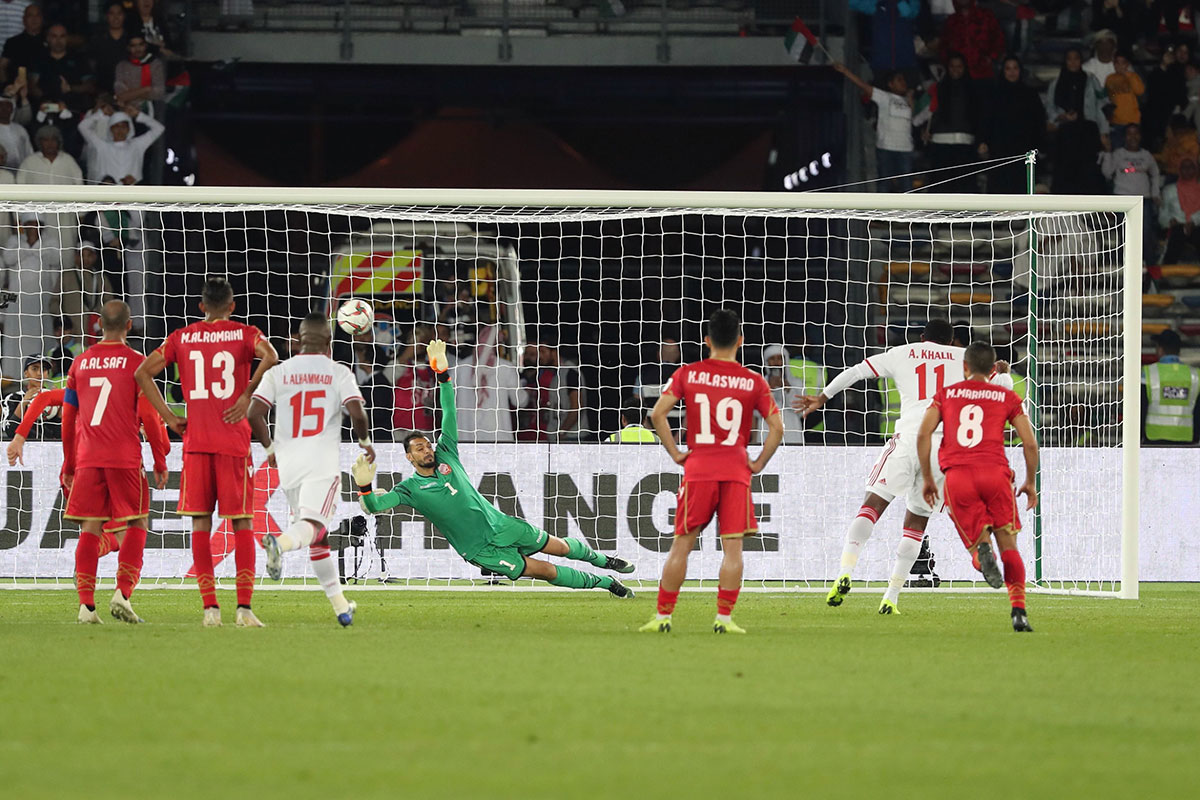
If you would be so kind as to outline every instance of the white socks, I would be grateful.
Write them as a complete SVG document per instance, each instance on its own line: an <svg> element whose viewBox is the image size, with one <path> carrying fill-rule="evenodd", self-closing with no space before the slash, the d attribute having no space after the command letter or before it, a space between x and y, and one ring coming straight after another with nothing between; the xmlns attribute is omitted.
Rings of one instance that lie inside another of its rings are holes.
<svg viewBox="0 0 1200 800"><path fill-rule="evenodd" d="M313 570L321 586L331 603L336 614L346 613L349 609L349 604L342 591L336 560L331 556L331 552L326 544L310 547L310 558Z"/></svg>
<svg viewBox="0 0 1200 800"><path fill-rule="evenodd" d="M893 603L897 601L901 589L906 581L919 554L924 533L913 529L905 528L897 549L894 567L884 599Z"/></svg>
<svg viewBox="0 0 1200 800"><path fill-rule="evenodd" d="M850 573L859 559L862 549L873 533L873 529L879 517L879 513L869 506L863 504L858 514L851 523L848 530L841 559L841 565L840 570L843 575Z"/></svg>

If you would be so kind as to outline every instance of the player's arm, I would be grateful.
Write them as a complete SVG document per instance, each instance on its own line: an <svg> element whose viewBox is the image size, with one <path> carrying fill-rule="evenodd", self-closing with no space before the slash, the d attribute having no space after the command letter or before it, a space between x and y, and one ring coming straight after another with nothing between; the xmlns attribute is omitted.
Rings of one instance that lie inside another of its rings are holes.
<svg viewBox="0 0 1200 800"><path fill-rule="evenodd" d="M156 377L162 372L166 365L166 358L159 349L152 352L137 368L134 374L135 379L143 395L149 402L167 426L177 434L182 436L186 428L186 419L179 417L168 406L155 381Z"/></svg>
<svg viewBox="0 0 1200 800"><path fill-rule="evenodd" d="M47 407L63 405L63 398L65 394L65 389L57 389L40 392L35 397L21 418L20 422L7 449L7 459L10 467L23 462L23 446L36 420L40 417Z"/></svg>
<svg viewBox="0 0 1200 800"><path fill-rule="evenodd" d="M678 398L669 392L663 392L650 412L649 416L660 441L674 462L678 464L683 464L689 454L679 450L668 421L668 415L678 402Z"/></svg>
<svg viewBox="0 0 1200 800"><path fill-rule="evenodd" d="M370 424L363 400L357 397L352 397L344 404L351 421L351 426L359 445L364 450L363 454L369 462L375 462L376 456L371 438Z"/></svg>
<svg viewBox="0 0 1200 800"><path fill-rule="evenodd" d="M165 488L168 475L166 461L166 457L170 450L170 441L165 427L151 404L144 395L139 395L138 402L138 414L146 440L150 445L153 458L153 471L155 478L156 488L161 489Z"/></svg>
<svg viewBox="0 0 1200 800"><path fill-rule="evenodd" d="M922 494L928 505L936 507L938 494L936 483L933 477L931 460L932 442L932 436L941 421L941 413L939 404L934 403L927 410L923 418L918 432L917 445L918 456L923 478Z"/></svg>
<svg viewBox="0 0 1200 800"><path fill-rule="evenodd" d="M255 358L259 359L259 363L246 388L232 405L224 411L223 418L224 423L231 424L239 422L245 418L254 392L259 386L268 370L277 364L279 360L277 351L265 336L260 336L255 345L254 354Z"/></svg>
<svg viewBox="0 0 1200 800"><path fill-rule="evenodd" d="M76 418L78 410L78 400L73 386L69 385L64 394L62 429L62 439L64 458L62 470L62 483L68 491L72 488L76 457Z"/></svg>
<svg viewBox="0 0 1200 800"><path fill-rule="evenodd" d="M1022 413L1011 421L1021 440L1026 469L1026 480L1018 490L1017 495L1026 495L1028 499L1027 509L1032 509L1038 504L1038 496L1035 481L1039 460L1039 447L1029 417Z"/></svg>
<svg viewBox="0 0 1200 800"><path fill-rule="evenodd" d="M1011 391L1013 390L1014 380L1010 371L1010 366L1008 362L1001 360L995 362L993 371L989 378L989 383L993 385L1002 387Z"/></svg>
<svg viewBox="0 0 1200 800"><path fill-rule="evenodd" d="M784 430L781 413L776 409L774 413L770 414L766 419L768 430L766 438L758 458L750 461L750 467L752 474L758 474L763 470L772 457L783 440Z"/></svg>
<svg viewBox="0 0 1200 800"><path fill-rule="evenodd" d="M448 363L445 353L446 346L443 340L435 339L427 345L427 356L430 367L437 375L439 383L439 401L442 412L441 432L437 444L438 452L458 455L458 434L454 388L448 369Z"/></svg>
<svg viewBox="0 0 1200 800"><path fill-rule="evenodd" d="M373 460L368 460L367 453L362 453L351 467L351 474L359 491L359 506L368 513L377 514L403 504L412 506L411 499L403 486L398 486L391 491L385 492L375 490L372 486L377 467Z"/></svg>
<svg viewBox="0 0 1200 800"><path fill-rule="evenodd" d="M818 396L804 395L792 399L793 407L803 418L820 409L832 398L859 381L880 377L880 373L871 365L869 360L865 360L856 365L843 371L832 380Z"/></svg>
<svg viewBox="0 0 1200 800"><path fill-rule="evenodd" d="M246 415L251 430L255 438L267 453L269 466L277 466L275 458L273 444L266 417L271 407L266 401L258 397L253 397Z"/></svg>

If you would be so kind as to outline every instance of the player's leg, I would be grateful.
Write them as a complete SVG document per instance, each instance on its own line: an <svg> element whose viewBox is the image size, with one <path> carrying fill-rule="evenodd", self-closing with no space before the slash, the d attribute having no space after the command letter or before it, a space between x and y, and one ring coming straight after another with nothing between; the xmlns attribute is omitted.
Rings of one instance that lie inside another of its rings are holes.
<svg viewBox="0 0 1200 800"><path fill-rule="evenodd" d="M103 524L99 537L99 557L102 558L110 553L119 551L121 535L124 531L124 527L117 523L110 521Z"/></svg>
<svg viewBox="0 0 1200 800"><path fill-rule="evenodd" d="M309 555L312 568L335 613L338 622L344 627L352 625L356 604L347 600L342 590L336 559L332 558L327 533L309 547Z"/></svg>
<svg viewBox="0 0 1200 800"><path fill-rule="evenodd" d="M886 591L879 607L879 614L898 614L898 601L899 595L921 551L922 543L929 518L908 508L905 516L902 534L897 547L893 568Z"/></svg>
<svg viewBox="0 0 1200 800"><path fill-rule="evenodd" d="M215 591L215 576L211 549L212 515L216 509L216 487L212 454L184 452L182 465L178 511L179 515L191 517L192 526L191 547L198 588L204 611L204 625L210 627L221 626L219 606Z"/></svg>
<svg viewBox="0 0 1200 800"><path fill-rule="evenodd" d="M1012 624L1016 632L1032 632L1026 609L1026 568L1017 547L1017 533L1020 527L1016 498L1013 492L1012 473L1006 472L991 476L989 508L994 537L1003 567L1003 578L1010 601Z"/></svg>
<svg viewBox="0 0 1200 800"><path fill-rule="evenodd" d="M500 573L514 579L521 577L533 578L546 581L552 585L576 589L602 588L620 598L633 598L633 592L611 576L599 575L527 556L521 556L513 546L500 551L483 561L479 560L479 554L473 563ZM507 567L513 556L521 561L520 571L515 574Z"/></svg>
<svg viewBox="0 0 1200 800"><path fill-rule="evenodd" d="M548 538L545 545L541 551L549 555L561 556L574 560L583 561L594 566L624 574L632 573L635 569L634 565L624 559L599 553L595 551L585 542L581 539L570 537L561 538L546 534Z"/></svg>
<svg viewBox="0 0 1200 800"><path fill-rule="evenodd" d="M144 622L134 611L130 603L130 598L140 578L147 532L150 490L143 468L137 467L129 469L106 469L105 474L111 496L111 513L114 521L126 524L118 555L117 587L110 602L110 611L115 618L130 623Z"/></svg>
<svg viewBox="0 0 1200 800"><path fill-rule="evenodd" d="M749 485L730 482L721 482L718 511L718 530L722 551L722 563L719 571L717 609L713 630L718 633L746 633L743 629L731 620L731 615L739 595L743 577L743 537L757 533L758 525L753 510L753 501Z"/></svg>
<svg viewBox="0 0 1200 800"><path fill-rule="evenodd" d="M250 457L246 456L213 456L213 463L217 467L215 481L218 513L222 518L230 520L234 535L236 575L235 582L237 601L236 624L240 627L263 627L263 623L258 619L251 609L256 573L257 544L253 530L254 496L253 466Z"/></svg>
<svg viewBox="0 0 1200 800"><path fill-rule="evenodd" d="M982 573L987 583L994 588L999 588L1004 584L989 542L991 530L987 520L987 508L976 483L976 470L961 467L951 470L946 474L943 495L946 507L964 545L972 557L972 565Z"/></svg>
<svg viewBox="0 0 1200 800"><path fill-rule="evenodd" d="M695 549L699 533L711 520L716 511L719 501L720 484L715 481L684 481L681 485L677 497L674 537L663 567L658 591L656 617L638 629L642 632L669 632L671 628L671 616L678 599L679 592L686 577L688 556Z"/></svg>
<svg viewBox="0 0 1200 800"><path fill-rule="evenodd" d="M851 522L847 530L842 553L838 578L826 598L828 606L840 606L851 589L851 574L859 559L863 548L873 533L875 525L894 497L891 493L878 487L867 493L858 513Z"/></svg>
<svg viewBox="0 0 1200 800"><path fill-rule="evenodd" d="M107 487L103 479L103 470L91 467L84 467L77 470L72 489L67 498L67 505L64 516L78 523L81 529L75 555L75 582L80 605L77 618L80 623L100 624L101 620L95 609L94 596L99 555L101 525L110 518L109 497Z"/></svg>

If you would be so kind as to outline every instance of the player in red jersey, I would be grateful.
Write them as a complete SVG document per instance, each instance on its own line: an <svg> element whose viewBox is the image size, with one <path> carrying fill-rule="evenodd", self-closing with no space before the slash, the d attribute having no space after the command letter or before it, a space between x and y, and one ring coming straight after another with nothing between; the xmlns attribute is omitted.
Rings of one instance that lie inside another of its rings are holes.
<svg viewBox="0 0 1200 800"><path fill-rule="evenodd" d="M782 440L784 424L765 378L738 364L737 353L742 344L740 320L733 311L722 309L711 315L705 340L711 354L707 359L680 367L665 385L650 415L659 438L675 463L684 465L684 478L679 491L675 523L675 536L660 579L656 617L638 630L645 632L670 632L671 616L687 571L687 560L701 530L716 516L723 554L718 586L717 615L713 628L716 633L746 633L730 619L741 586L743 537L758 532L750 490L751 476L763 470ZM666 416L680 399L685 401L688 451L679 451ZM768 434L759 457L751 461L746 450L755 410L767 420Z"/></svg>
<svg viewBox="0 0 1200 800"><path fill-rule="evenodd" d="M142 462L138 409L139 391L133 374L145 357L128 347L125 340L132 323L126 303L116 300L106 303L101 314L103 339L76 358L69 372L65 395L63 482L69 493L65 518L80 521L82 531L76 548L76 584L80 602L79 623L99 623L94 597L101 526L107 519L127 524L118 555L117 586L109 606L115 618L131 623L142 623L128 600L140 577L149 511L149 490ZM167 472L155 469L157 488L165 487Z"/></svg>
<svg viewBox="0 0 1200 800"><path fill-rule="evenodd" d="M62 417L64 426L70 420L71 426L75 424L74 406L65 403L66 388L42 391L35 398L26 411L7 449L8 462L10 467L23 462L23 447L34 423L47 408L63 407ZM166 458L171 448L166 428L154 408L144 396L139 396L138 413L146 441L150 444L154 460L153 470L157 474L167 472ZM99 559L118 550L121 536L128 526L123 522L109 520L103 524L100 534L98 553ZM60 484L64 498L70 495L63 479L66 463L64 458L64 472L60 472ZM66 437L64 437L64 457L65 451Z"/></svg>
<svg viewBox="0 0 1200 800"><path fill-rule="evenodd" d="M255 579L256 545L253 535L253 466L250 459L250 428L245 416L253 393L265 373L279 360L275 349L256 327L230 320L235 308L232 286L223 278L209 278L204 285L200 307L205 319L173 332L135 373L140 387L169 427L183 437L183 464L178 513L192 518L192 549L206 626L221 626L211 549L212 513L231 520L235 539L237 609L236 622L239 627L262 627L250 607ZM177 364L187 410L186 420L171 412L153 379L169 364ZM252 377L249 371L254 358L261 360Z"/></svg>
<svg viewBox="0 0 1200 800"><path fill-rule="evenodd" d="M1015 631L1031 632L1025 606L1025 566L1015 544L1020 525L1012 473L1005 452L1004 431L1010 421L1021 439L1027 475L1017 494L1028 496L1028 510L1036 506L1038 499L1034 481L1038 464L1038 447L1032 426L1024 411L1021 399L1014 392L988 382L997 355L989 345L976 342L967 347L964 354L966 380L938 390L918 432L917 448L924 479L923 494L927 502L935 505L938 494L931 467L931 441L939 422L944 425L938 463L945 474L944 497L962 541L972 555L973 563L993 589L1005 584L1012 605L1011 620ZM994 535L1004 569L1002 576L989 542Z"/></svg>

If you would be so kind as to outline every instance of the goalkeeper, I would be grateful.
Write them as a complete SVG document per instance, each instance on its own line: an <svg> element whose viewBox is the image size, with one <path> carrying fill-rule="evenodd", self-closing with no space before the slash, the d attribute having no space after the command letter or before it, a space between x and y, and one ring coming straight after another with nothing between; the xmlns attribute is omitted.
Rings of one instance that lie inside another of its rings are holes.
<svg viewBox="0 0 1200 800"><path fill-rule="evenodd" d="M459 457L454 388L448 375L444 341L434 339L428 346L429 366L438 374L440 403L443 411L443 429L435 450L428 436L411 432L403 441L406 457L416 472L387 493L371 490L377 465L360 456L351 470L360 492L360 504L367 513L375 514L403 505L411 507L436 526L460 556L476 566L499 573L512 580L523 577L541 579L553 585L580 589L603 588L619 598L633 598L633 592L610 575L601 576L531 557L539 553L588 562L594 566L622 573L632 573L635 566L622 559L597 553L580 539L554 537L522 520L503 514L479 494L467 475Z"/></svg>

